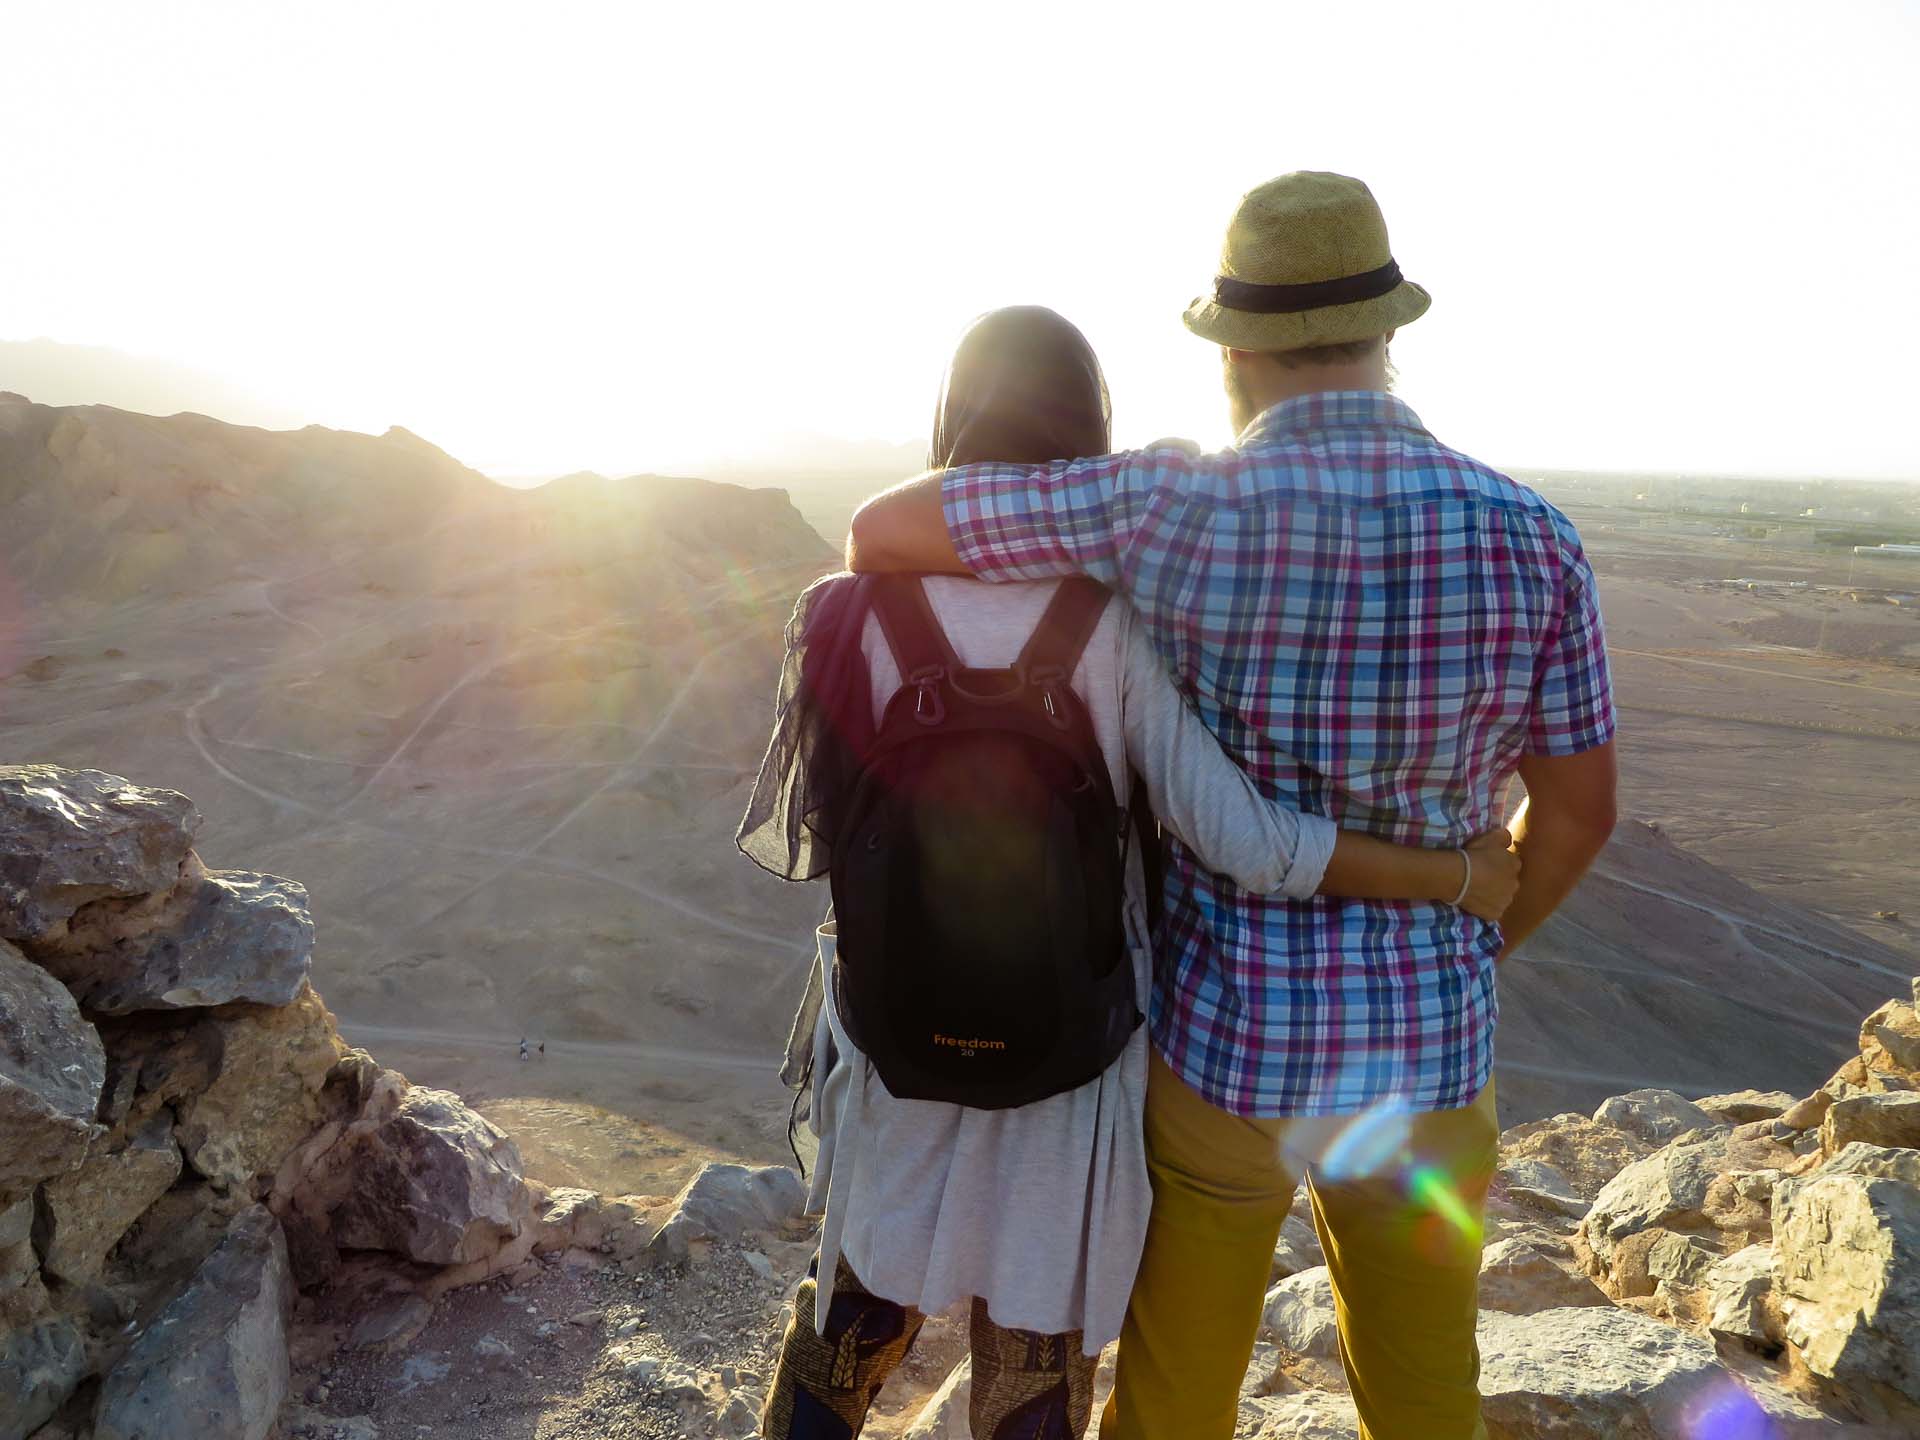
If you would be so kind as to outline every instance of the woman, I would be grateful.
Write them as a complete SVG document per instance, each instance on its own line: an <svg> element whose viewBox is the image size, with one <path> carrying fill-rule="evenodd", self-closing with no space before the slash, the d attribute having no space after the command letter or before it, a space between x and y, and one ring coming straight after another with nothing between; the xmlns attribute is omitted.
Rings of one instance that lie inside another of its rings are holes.
<svg viewBox="0 0 1920 1440"><path fill-rule="evenodd" d="M819 983L832 966L836 930L830 918L818 933L821 962L794 1037L814 1052L812 1122L821 1142L811 1202L826 1212L813 1276L801 1286L761 1421L765 1440L837 1440L858 1434L874 1395L911 1347L925 1314L970 1299L973 1370L970 1417L974 1437L1085 1435L1097 1355L1118 1335L1143 1242L1150 1200L1142 1131L1148 1048L1145 1026L1095 1081L1018 1109L990 1110L894 1098L872 1072ZM1518 881L1504 832L1479 839L1464 853L1392 845L1267 801L1180 697L1128 606L1109 602L1073 676L1120 797L1138 772L1161 822L1211 867L1258 891L1452 902L1496 920ZM827 870L840 801L901 675L877 620L860 605L850 576L813 585L795 608L775 734L739 836L746 854L785 879L813 879ZM981 461L1040 463L1110 450L1107 393L1097 362L1080 332L1050 310L1024 306L984 315L963 338L943 387L929 460L935 468ZM1056 589L1053 583L990 586L962 578L927 577L925 594L963 665L987 669L1011 663ZM1124 915L1139 1010L1147 1011L1151 962L1144 877L1138 854L1131 856Z"/></svg>

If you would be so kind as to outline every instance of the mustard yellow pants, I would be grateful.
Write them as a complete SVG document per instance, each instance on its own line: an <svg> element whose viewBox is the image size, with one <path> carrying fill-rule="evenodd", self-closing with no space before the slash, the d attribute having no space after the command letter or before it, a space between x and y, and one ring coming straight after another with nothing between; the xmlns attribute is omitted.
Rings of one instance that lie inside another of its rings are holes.
<svg viewBox="0 0 1920 1440"><path fill-rule="evenodd" d="M1336 1300L1340 1355L1358 1408L1362 1440L1485 1440L1478 1395L1477 1288L1485 1194L1497 1161L1498 1130L1491 1084L1468 1108L1404 1117L1362 1158L1364 1174L1332 1173L1340 1150L1321 1143L1339 1128L1325 1121L1243 1118L1211 1105L1153 1056L1145 1122L1154 1203L1141 1266L1120 1342L1115 1389L1102 1417L1099 1440L1232 1440L1240 1390L1259 1328L1273 1251L1304 1169Z"/></svg>

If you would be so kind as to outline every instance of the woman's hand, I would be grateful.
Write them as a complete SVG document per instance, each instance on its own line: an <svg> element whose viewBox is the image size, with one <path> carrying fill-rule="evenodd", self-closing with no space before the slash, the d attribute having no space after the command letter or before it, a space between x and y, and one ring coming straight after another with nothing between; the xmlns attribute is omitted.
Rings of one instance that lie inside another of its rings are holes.
<svg viewBox="0 0 1920 1440"><path fill-rule="evenodd" d="M1482 920L1497 922L1514 899L1518 889L1521 866L1520 858L1512 849L1512 835L1504 828L1497 828L1473 839L1464 848L1471 861L1471 881L1467 893L1459 902L1460 907Z"/></svg>

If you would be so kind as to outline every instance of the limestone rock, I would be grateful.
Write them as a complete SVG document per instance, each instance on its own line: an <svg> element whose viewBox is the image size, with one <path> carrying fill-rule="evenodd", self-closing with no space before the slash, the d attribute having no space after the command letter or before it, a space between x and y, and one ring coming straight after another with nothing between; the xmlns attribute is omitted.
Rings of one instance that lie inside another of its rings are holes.
<svg viewBox="0 0 1920 1440"><path fill-rule="evenodd" d="M1767 1302L1773 1287L1773 1247L1756 1243L1717 1261L1706 1275L1703 1284L1708 1315L1707 1326L1710 1335L1740 1340L1764 1348L1777 1349L1780 1338Z"/></svg>
<svg viewBox="0 0 1920 1440"><path fill-rule="evenodd" d="M1920 1017L1915 1005L1891 1000L1863 1022L1860 1040L1861 1057L1868 1069L1873 1071L1903 1073L1909 1076L1920 1075Z"/></svg>
<svg viewBox="0 0 1920 1440"><path fill-rule="evenodd" d="M1273 1259L1270 1280L1278 1280L1325 1263L1325 1256L1316 1231L1311 1222L1291 1213L1284 1221Z"/></svg>
<svg viewBox="0 0 1920 1440"><path fill-rule="evenodd" d="M1355 1440L1358 1435L1358 1416L1351 1398L1347 1395L1310 1390L1264 1400L1259 1404L1264 1419L1253 1440Z"/></svg>
<svg viewBox="0 0 1920 1440"><path fill-rule="evenodd" d="M1702 1207L1725 1158L1726 1140L1719 1138L1674 1144L1626 1167L1600 1192L1581 1227L1580 1237L1602 1269L1610 1268L1617 1247L1630 1237L1654 1228L1673 1229L1705 1224Z"/></svg>
<svg viewBox="0 0 1920 1440"><path fill-rule="evenodd" d="M103 772L46 766L0 766L0 938L34 941L65 922L80 907L102 898L135 896L171 890L178 878L200 818L190 800L175 792L142 787Z"/></svg>
<svg viewBox="0 0 1920 1440"><path fill-rule="evenodd" d="M1587 1277L1575 1274L1535 1246L1521 1239L1501 1239L1488 1244L1483 1251L1479 1287L1480 1308L1527 1315L1542 1310L1610 1303L1607 1295Z"/></svg>
<svg viewBox="0 0 1920 1440"><path fill-rule="evenodd" d="M1702 1097L1693 1104L1718 1121L1736 1126L1779 1117L1797 1103L1797 1097L1788 1092L1747 1089Z"/></svg>
<svg viewBox="0 0 1920 1440"><path fill-rule="evenodd" d="M1503 1168L1523 1159L1540 1160L1554 1167L1581 1198L1591 1201L1624 1167L1652 1152L1653 1146L1638 1136L1613 1125L1596 1122L1587 1116L1570 1112L1512 1127L1499 1137Z"/></svg>
<svg viewBox="0 0 1920 1440"><path fill-rule="evenodd" d="M1776 1218L1775 1280L1789 1338L1810 1371L1846 1385L1865 1388L1881 1384L1920 1403L1920 1298L1920 1188L1895 1179L1849 1174L1826 1174L1797 1189Z"/></svg>
<svg viewBox="0 0 1920 1440"><path fill-rule="evenodd" d="M181 1155L163 1115L157 1117L124 1149L90 1156L78 1169L47 1183L42 1189L41 1264L45 1272L70 1284L85 1284L97 1278L108 1254L145 1210L170 1188L182 1170Z"/></svg>
<svg viewBox="0 0 1920 1440"><path fill-rule="evenodd" d="M38 1276L38 1258L31 1242L35 1204L30 1194L8 1204L0 1204L0 1307L19 1301L18 1292ZM0 1308L0 1329L12 1328L23 1317L10 1315L6 1308Z"/></svg>
<svg viewBox="0 0 1920 1440"><path fill-rule="evenodd" d="M1836 1101L1821 1122L1821 1149L1831 1157L1855 1141L1882 1147L1920 1148L1920 1091L1861 1095Z"/></svg>
<svg viewBox="0 0 1920 1440"><path fill-rule="evenodd" d="M1722 1258L1720 1252L1696 1236L1664 1231L1657 1233L1646 1254L1646 1271L1650 1279L1667 1287L1698 1288L1712 1269Z"/></svg>
<svg viewBox="0 0 1920 1440"><path fill-rule="evenodd" d="M294 881L242 871L208 872L190 855L180 883L163 895L96 901L77 912L63 928L29 948L34 959L66 984L83 1006L95 1014L218 1006L237 1001L284 1006L299 996L308 978L314 935L305 888Z"/></svg>
<svg viewBox="0 0 1920 1440"><path fill-rule="evenodd" d="M72 1393L86 1372L86 1356L82 1338L71 1322L57 1318L27 1329L0 1333L0 1440L22 1440L43 1425Z"/></svg>
<svg viewBox="0 0 1920 1440"><path fill-rule="evenodd" d="M655 1254L676 1259L685 1257L689 1243L696 1240L736 1241L748 1232L776 1230L803 1212L807 1192L795 1173L784 1165L754 1169L732 1164L708 1164L692 1178L675 1199L672 1214L648 1246Z"/></svg>
<svg viewBox="0 0 1920 1440"><path fill-rule="evenodd" d="M1672 1090L1652 1088L1612 1097L1602 1102L1593 1115L1595 1123L1611 1125L1629 1132L1650 1143L1663 1144L1691 1130L1711 1130L1723 1122Z"/></svg>
<svg viewBox="0 0 1920 1440"><path fill-rule="evenodd" d="M959 1362L934 1393L930 1396L902 1435L900 1440L971 1440L969 1409L971 1401L971 1356Z"/></svg>
<svg viewBox="0 0 1920 1440"><path fill-rule="evenodd" d="M1822 1161L1811 1171L1803 1175L1783 1178L1775 1185L1771 1201L1776 1212L1783 1211L1798 1191L1824 1175L1851 1175L1897 1179L1920 1188L1920 1150L1874 1146L1855 1141L1836 1154Z"/></svg>
<svg viewBox="0 0 1920 1440"><path fill-rule="evenodd" d="M1491 1440L1673 1440L1700 1435L1782 1435L1827 1423L1820 1414L1776 1391L1758 1395L1718 1364L1712 1343L1704 1338L1625 1308L1581 1307L1517 1316L1483 1310L1479 1326L1483 1414Z"/></svg>
<svg viewBox="0 0 1920 1440"><path fill-rule="evenodd" d="M291 1004L275 1007L244 1004L222 1007L200 1021L201 1044L218 1056L211 1080L196 1093L189 1093L178 1102L178 1133L188 1162L198 1173L228 1188L247 1188L257 1177L272 1176L286 1156L322 1122L319 1093L344 1049L332 1017L309 986Z"/></svg>
<svg viewBox="0 0 1920 1440"><path fill-rule="evenodd" d="M1558 1168L1543 1160L1522 1157L1503 1163L1498 1173L1496 1185L1511 1200L1575 1219L1584 1217L1590 1208L1590 1201L1575 1191L1570 1181Z"/></svg>
<svg viewBox="0 0 1920 1440"><path fill-rule="evenodd" d="M95 1440L265 1440L288 1394L289 1376L286 1324L293 1289L279 1224L263 1206L242 1211L186 1289L159 1313L103 1382L95 1414Z"/></svg>
<svg viewBox="0 0 1920 1440"><path fill-rule="evenodd" d="M1824 1088L1790 1106L1779 1118L1780 1126L1793 1131L1802 1132L1817 1128L1834 1101L1834 1096Z"/></svg>
<svg viewBox="0 0 1920 1440"><path fill-rule="evenodd" d="M1276 1342L1298 1355L1326 1358L1338 1354L1337 1322L1329 1271L1324 1265L1297 1273L1279 1282L1266 1293L1263 1325Z"/></svg>
<svg viewBox="0 0 1920 1440"><path fill-rule="evenodd" d="M83 1020L71 996L58 982L0 939L0 1204L47 1177L64 1173L81 1163L100 1127L94 1122L105 1076L105 1055L98 1033Z"/></svg>

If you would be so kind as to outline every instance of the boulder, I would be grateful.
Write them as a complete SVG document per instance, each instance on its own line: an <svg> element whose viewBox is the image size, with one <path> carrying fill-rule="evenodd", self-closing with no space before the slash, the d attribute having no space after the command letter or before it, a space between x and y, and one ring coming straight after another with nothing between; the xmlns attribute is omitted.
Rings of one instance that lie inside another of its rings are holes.
<svg viewBox="0 0 1920 1440"><path fill-rule="evenodd" d="M1698 1108L1720 1122L1736 1126L1779 1117L1797 1103L1797 1097L1788 1092L1747 1089L1706 1096L1693 1102Z"/></svg>
<svg viewBox="0 0 1920 1440"><path fill-rule="evenodd" d="M971 1440L969 1409L971 1401L971 1356L959 1362L938 1388L927 1400L901 1435L901 1440Z"/></svg>
<svg viewBox="0 0 1920 1440"><path fill-rule="evenodd" d="M85 1347L80 1333L65 1319L56 1319L25 1329L0 1333L0 1440L22 1440L43 1425L70 1396L86 1372Z"/></svg>
<svg viewBox="0 0 1920 1440"><path fill-rule="evenodd" d="M1769 1387L1750 1388L1718 1364L1713 1344L1704 1338L1625 1308L1583 1307L1539 1312L1525 1317L1483 1310L1479 1324L1482 1406L1489 1440L1680 1440L1684 1437L1813 1434L1830 1423L1818 1412Z"/></svg>
<svg viewBox="0 0 1920 1440"><path fill-rule="evenodd" d="M1358 1440L1358 1415L1349 1395L1310 1390L1262 1400L1259 1405L1263 1420L1253 1440Z"/></svg>
<svg viewBox="0 0 1920 1440"><path fill-rule="evenodd" d="M1772 1200L1774 1211L1783 1211L1798 1191L1824 1175L1852 1175L1896 1179L1920 1188L1920 1150L1874 1146L1855 1141L1837 1154L1823 1160L1811 1171L1802 1175L1782 1178L1775 1184Z"/></svg>
<svg viewBox="0 0 1920 1440"><path fill-rule="evenodd" d="M1626 1166L1652 1152L1653 1146L1638 1136L1613 1125L1597 1122L1587 1116L1570 1112L1512 1127L1499 1137L1503 1168L1522 1158L1543 1161L1560 1173L1578 1196L1590 1201Z"/></svg>
<svg viewBox="0 0 1920 1440"><path fill-rule="evenodd" d="M124 1149L90 1156L78 1169L48 1182L41 1191L39 1247L44 1272L72 1285L86 1284L98 1277L109 1252L142 1214L173 1185L182 1170L181 1156L164 1115L159 1115Z"/></svg>
<svg viewBox="0 0 1920 1440"><path fill-rule="evenodd" d="M1881 1147L1920 1148L1920 1091L1860 1095L1836 1101L1828 1110L1821 1124L1821 1150L1831 1157L1855 1141Z"/></svg>
<svg viewBox="0 0 1920 1440"><path fill-rule="evenodd" d="M449 1266L487 1261L524 1231L530 1253L534 1236L533 1195L523 1178L518 1150L507 1136L451 1093L406 1085L404 1078L387 1071L366 1101L365 1109L310 1163L287 1197L290 1211L317 1226L328 1243L339 1248L387 1251L426 1264Z"/></svg>
<svg viewBox="0 0 1920 1440"><path fill-rule="evenodd" d="M1723 1122L1672 1090L1651 1088L1612 1097L1602 1102L1593 1115L1594 1122L1625 1130L1652 1144L1663 1144L1693 1130L1711 1130Z"/></svg>
<svg viewBox="0 0 1920 1440"><path fill-rule="evenodd" d="M1888 1002L1866 1019L1862 1027L1860 1039L1861 1058L1870 1071L1900 1074L1910 1077L1920 1077L1920 1015L1913 1004L1895 1000Z"/></svg>
<svg viewBox="0 0 1920 1440"><path fill-rule="evenodd" d="M105 1075L105 1055L98 1033L82 1017L70 994L51 976L27 960L14 946L0 939L0 1204L6 1203L45 1178L67 1172L81 1163L100 1128L95 1121Z"/></svg>
<svg viewBox="0 0 1920 1440"><path fill-rule="evenodd" d="M32 1196L27 1195L9 1204L0 1204L0 1301L6 1301L38 1275L38 1258L31 1243L35 1206ZM0 1328L6 1328L10 1322L6 1313L0 1310Z"/></svg>
<svg viewBox="0 0 1920 1440"><path fill-rule="evenodd" d="M1513 1201L1574 1219L1583 1218L1590 1208L1590 1200L1576 1192L1567 1176L1552 1164L1538 1159L1518 1157L1501 1164L1494 1187Z"/></svg>
<svg viewBox="0 0 1920 1440"><path fill-rule="evenodd" d="M230 1189L246 1189L258 1178L272 1176L286 1156L322 1123L321 1090L344 1049L332 1016L309 986L291 1004L280 1006L240 1004L218 1008L196 1024L195 1053L216 1056L208 1083L174 1102L179 1118L177 1134L189 1163L198 1174Z"/></svg>
<svg viewBox="0 0 1920 1440"><path fill-rule="evenodd" d="M685 1258L690 1243L697 1240L737 1241L749 1232L775 1231L804 1212L807 1188L789 1167L775 1166L756 1169L730 1164L711 1164L702 1168L677 1195L669 1218L649 1244L650 1252L669 1259Z"/></svg>
<svg viewBox="0 0 1920 1440"><path fill-rule="evenodd" d="M1726 1140L1722 1137L1674 1144L1626 1167L1599 1193L1578 1234L1602 1272L1611 1269L1617 1247L1631 1237L1655 1228L1682 1229L1705 1226L1703 1204L1725 1158Z"/></svg>
<svg viewBox="0 0 1920 1440"><path fill-rule="evenodd" d="M1324 1265L1293 1274L1272 1287L1266 1294L1263 1324L1276 1343L1297 1355L1327 1358L1338 1354L1337 1320L1329 1273Z"/></svg>
<svg viewBox="0 0 1920 1440"><path fill-rule="evenodd" d="M123 778L91 770L71 770L50 766L0 766L0 938L34 941L63 925L79 908L99 899L166 892L175 885L201 818L189 800L179 793L133 785Z"/></svg>
<svg viewBox="0 0 1920 1440"><path fill-rule="evenodd" d="M1796 1132L1803 1132L1815 1129L1821 1124L1826 1112L1834 1102L1834 1095L1824 1088L1796 1102L1778 1117L1778 1125L1784 1129Z"/></svg>
<svg viewBox="0 0 1920 1440"><path fill-rule="evenodd" d="M1501 1239L1488 1244L1483 1251L1479 1287L1480 1307L1515 1314L1528 1314L1543 1310L1577 1306L1609 1304L1609 1297L1587 1277L1571 1272L1539 1248L1522 1239Z"/></svg>
<svg viewBox="0 0 1920 1440"><path fill-rule="evenodd" d="M1920 1403L1920 1295L1920 1187L1895 1179L1855 1174L1824 1174L1797 1188L1782 1206L1775 1225L1775 1281L1788 1337L1808 1370L1856 1390L1884 1386Z"/></svg>
<svg viewBox="0 0 1920 1440"><path fill-rule="evenodd" d="M1656 1232L1645 1256L1646 1273L1651 1280L1668 1288L1696 1289L1722 1257L1719 1251L1696 1236L1662 1231Z"/></svg>
<svg viewBox="0 0 1920 1440"><path fill-rule="evenodd" d="M1755 1244L1716 1261L1702 1281L1708 1333L1716 1337L1742 1341L1763 1349L1777 1349L1781 1338L1768 1302L1773 1286L1773 1253L1771 1245Z"/></svg>
<svg viewBox="0 0 1920 1440"><path fill-rule="evenodd" d="M1278 1280L1325 1263L1325 1256L1316 1231L1311 1221L1290 1213L1283 1224L1273 1259L1269 1280Z"/></svg>
<svg viewBox="0 0 1920 1440"><path fill-rule="evenodd" d="M95 1440L266 1440L288 1394L290 1370L286 1327L293 1291L280 1225L264 1206L252 1206L234 1219L224 1238L184 1290L155 1317L103 1381L95 1412Z"/></svg>
<svg viewBox="0 0 1920 1440"><path fill-rule="evenodd" d="M293 881L242 871L208 872L190 855L179 884L163 895L97 901L84 907L56 932L27 948L34 959L67 985L84 1007L96 1014L209 1007L240 1001L283 1006L299 996L308 979L314 936L305 887Z"/></svg>

